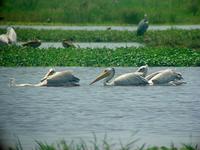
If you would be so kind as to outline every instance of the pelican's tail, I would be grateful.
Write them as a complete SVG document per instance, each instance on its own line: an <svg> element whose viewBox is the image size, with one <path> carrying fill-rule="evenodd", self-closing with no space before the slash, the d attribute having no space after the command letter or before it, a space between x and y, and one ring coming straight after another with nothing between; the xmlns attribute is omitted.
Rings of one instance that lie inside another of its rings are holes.
<svg viewBox="0 0 200 150"><path fill-rule="evenodd" d="M10 87L12 87L16 86L16 82L15 78L11 78L10 77L9 82L8 86Z"/></svg>

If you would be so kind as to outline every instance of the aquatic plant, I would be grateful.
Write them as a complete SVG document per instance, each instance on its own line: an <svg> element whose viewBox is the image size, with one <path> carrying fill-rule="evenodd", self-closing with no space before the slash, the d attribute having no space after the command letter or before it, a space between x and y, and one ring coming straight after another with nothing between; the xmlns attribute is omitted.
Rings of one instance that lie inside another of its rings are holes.
<svg viewBox="0 0 200 150"><path fill-rule="evenodd" d="M17 0L14 4L12 0L3 0L0 6L1 12L0 17L6 21L13 21L36 22L57 23L55 22L70 23L87 23L100 24L107 23L128 24L132 23L137 24L144 14L145 13L149 13L149 19L151 23L155 23L159 24L166 23L180 23L184 24L189 23L199 23L200 21L199 12L200 6L198 0L190 0L186 1L182 0L166 0L161 2L160 0L154 0L153 2L148 0L133 0L135 1L128 0L124 1L114 0L110 1L104 0L92 0L94 1L86 0L82 1L82 0L71 1L69 6L69 0L52 0L48 2L40 0Z"/></svg>
<svg viewBox="0 0 200 150"><path fill-rule="evenodd" d="M115 143L111 142L105 135L104 138L102 140L98 140L96 136L94 136L93 140L89 141L84 141L86 140L80 139L81 140L74 142L76 141L66 142L64 139L60 141L53 144L48 144L47 142L35 141L36 143L35 150L199 150L199 145L197 144L181 144L183 145L179 147L175 147L174 144L171 144L171 146L146 146L146 144L142 144L141 146L138 146L137 141L139 140L133 140L133 139L124 144L120 140L119 143ZM23 150L23 146L21 144L20 140L18 140L15 145L14 147L9 147L10 150Z"/></svg>
<svg viewBox="0 0 200 150"><path fill-rule="evenodd" d="M85 48L70 48L66 49L62 48L50 48L46 49L21 47L13 47L10 46L6 47L0 47L0 66L95 66L93 67L102 66L140 66L146 64L150 66L200 66L200 51L196 51L191 49L181 48L137 48L119 48L114 50L112 49L101 48L97 49Z"/></svg>

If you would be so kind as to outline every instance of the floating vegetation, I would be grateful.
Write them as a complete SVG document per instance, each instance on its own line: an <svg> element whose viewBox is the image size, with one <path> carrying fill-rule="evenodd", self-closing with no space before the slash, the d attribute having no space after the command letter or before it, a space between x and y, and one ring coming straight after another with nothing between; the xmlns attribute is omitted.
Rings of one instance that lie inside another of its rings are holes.
<svg viewBox="0 0 200 150"><path fill-rule="evenodd" d="M140 66L146 64L150 66L200 66L200 51L196 51L191 49L181 48L144 48L119 48L114 50L105 48L101 49L81 48L70 48L66 49L62 48L52 48L44 49L23 47L9 46L7 47L0 47L0 66L87 66L92 66L96 67L103 66Z"/></svg>

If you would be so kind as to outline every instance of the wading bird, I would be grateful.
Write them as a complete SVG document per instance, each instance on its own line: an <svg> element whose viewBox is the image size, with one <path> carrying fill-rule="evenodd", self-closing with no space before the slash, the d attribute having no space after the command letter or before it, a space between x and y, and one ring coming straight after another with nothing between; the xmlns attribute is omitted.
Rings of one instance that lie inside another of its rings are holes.
<svg viewBox="0 0 200 150"><path fill-rule="evenodd" d="M37 39L34 40L33 40L23 43L22 46L24 46L36 48L40 46L41 45L41 41Z"/></svg>
<svg viewBox="0 0 200 150"><path fill-rule="evenodd" d="M8 27L7 29L7 33L5 34L0 35L0 45L3 45L16 44L17 40L17 35L15 31L12 27Z"/></svg>
<svg viewBox="0 0 200 150"><path fill-rule="evenodd" d="M27 84L29 83L23 84L17 84L15 83L15 79L12 78L10 81L10 86L33 86L37 87L44 86L51 86L55 87L62 86L79 86L79 83L80 79L74 76L71 72L72 71L67 71L57 72L53 69L50 69L46 75L41 80L38 84Z"/></svg>
<svg viewBox="0 0 200 150"><path fill-rule="evenodd" d="M151 85L179 85L187 83L181 79L183 79L182 74L171 69L166 69L164 70L158 71L148 75L148 76L145 77L146 81L147 79L149 83Z"/></svg>
<svg viewBox="0 0 200 150"><path fill-rule="evenodd" d="M63 47L68 48L72 47L75 48L75 46L72 42L71 40L66 40L66 39L62 41L62 43Z"/></svg>
<svg viewBox="0 0 200 150"><path fill-rule="evenodd" d="M144 85L148 85L148 80L147 80L143 77L145 76L147 72L148 67L147 65L139 68L136 72L128 73L121 75L114 79L113 78L115 74L115 69L113 68L108 68L103 71L94 81L90 83L90 85L104 78L104 85L121 86L135 86Z"/></svg>
<svg viewBox="0 0 200 150"><path fill-rule="evenodd" d="M147 15L145 13L144 18L145 19L143 19L139 22L137 30L137 34L138 36L143 35L145 35L143 34L147 31L149 24L149 23L147 19Z"/></svg>

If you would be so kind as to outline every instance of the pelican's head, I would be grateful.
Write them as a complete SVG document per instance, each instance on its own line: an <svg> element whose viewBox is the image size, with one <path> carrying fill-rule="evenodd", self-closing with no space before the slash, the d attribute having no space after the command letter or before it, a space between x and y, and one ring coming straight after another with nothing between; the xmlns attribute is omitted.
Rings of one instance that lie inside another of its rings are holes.
<svg viewBox="0 0 200 150"><path fill-rule="evenodd" d="M17 41L17 36L15 30L14 31L13 27L8 27L7 29L7 33L6 34L8 38L10 44L15 44Z"/></svg>
<svg viewBox="0 0 200 150"><path fill-rule="evenodd" d="M148 21L147 14L144 14L144 21L147 25L149 22Z"/></svg>
<svg viewBox="0 0 200 150"><path fill-rule="evenodd" d="M90 85L102 79L106 78L106 81L107 83L110 79L111 81L111 79L114 75L115 73L115 69L113 68L108 68L106 69L98 76L97 77L95 80L90 83Z"/></svg>
<svg viewBox="0 0 200 150"><path fill-rule="evenodd" d="M142 66L136 71L140 73L141 73L141 74L144 78L147 74L148 70L148 65L144 65L146 66Z"/></svg>
<svg viewBox="0 0 200 150"><path fill-rule="evenodd" d="M180 72L176 72L176 79L180 80L183 79L182 74Z"/></svg>
<svg viewBox="0 0 200 150"><path fill-rule="evenodd" d="M7 34L9 34L9 33L14 31L15 32L13 27L7 27Z"/></svg>
<svg viewBox="0 0 200 150"><path fill-rule="evenodd" d="M40 82L42 82L48 78L49 76L53 75L56 71L52 68L50 69L49 69L48 73L44 76L45 77L41 79Z"/></svg>

